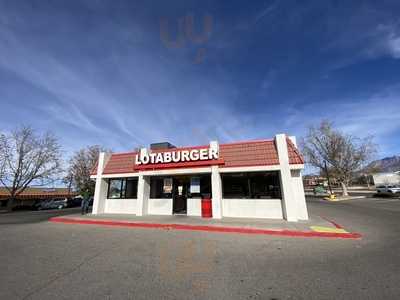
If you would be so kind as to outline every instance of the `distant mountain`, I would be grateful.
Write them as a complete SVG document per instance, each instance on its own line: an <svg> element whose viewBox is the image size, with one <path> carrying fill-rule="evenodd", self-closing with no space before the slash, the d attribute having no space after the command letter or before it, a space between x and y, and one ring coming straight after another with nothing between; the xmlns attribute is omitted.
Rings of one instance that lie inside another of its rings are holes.
<svg viewBox="0 0 400 300"><path fill-rule="evenodd" d="M369 164L367 168L378 168L380 173L381 172L391 172L400 171L400 156L394 156L390 157L387 157L379 160L373 161L373 162Z"/></svg>

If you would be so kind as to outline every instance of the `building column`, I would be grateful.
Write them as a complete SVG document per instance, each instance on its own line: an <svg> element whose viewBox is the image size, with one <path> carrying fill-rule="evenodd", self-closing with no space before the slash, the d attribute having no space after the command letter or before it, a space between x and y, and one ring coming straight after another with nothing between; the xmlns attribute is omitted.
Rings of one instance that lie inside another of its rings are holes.
<svg viewBox="0 0 400 300"><path fill-rule="evenodd" d="M277 148L280 166L280 176L282 196L282 205L284 218L288 221L298 221L298 204L296 198L296 190L293 186L292 178L291 173L289 162L289 158L287 144L287 138L285 134L278 134L275 138L276 146Z"/></svg>
<svg viewBox="0 0 400 300"><path fill-rule="evenodd" d="M295 188L295 192L297 201L298 209L298 213L297 215L299 220L309 220L307 206L305 196L303 180L302 175L302 170L300 169L294 169L296 170L291 170L291 176L293 185ZM297 149L297 144L296 137L294 136L289 136L289 138L295 146Z"/></svg>
<svg viewBox="0 0 400 300"><path fill-rule="evenodd" d="M138 182L137 203L137 210L136 215L138 216L142 216L147 215L148 211L148 204L150 193L150 177L146 176L144 176L140 174L138 177Z"/></svg>
<svg viewBox="0 0 400 300"><path fill-rule="evenodd" d="M222 185L221 176L219 172L219 167L217 166L212 166L211 180L212 186L212 210L213 218L217 219L221 219L222 217Z"/></svg>
<svg viewBox="0 0 400 300"><path fill-rule="evenodd" d="M111 154L107 154L103 152L99 154L99 156L96 177L95 189L92 214L101 214L105 212L105 203L107 195L108 187L108 183L106 179L102 178L103 171L106 164Z"/></svg>
<svg viewBox="0 0 400 300"><path fill-rule="evenodd" d="M297 169L295 170L291 170L291 173L293 185L295 187L295 191L297 203L298 210L297 215L299 220L308 220L308 213L303 183L302 177L301 170Z"/></svg>

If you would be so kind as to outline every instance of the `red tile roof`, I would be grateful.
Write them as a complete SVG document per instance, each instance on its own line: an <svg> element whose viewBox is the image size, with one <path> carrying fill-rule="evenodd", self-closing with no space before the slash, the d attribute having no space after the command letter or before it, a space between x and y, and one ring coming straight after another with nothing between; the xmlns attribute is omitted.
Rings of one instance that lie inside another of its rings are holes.
<svg viewBox="0 0 400 300"><path fill-rule="evenodd" d="M287 140L288 150L289 160L289 164L304 164L304 159L299 150L298 149L288 137Z"/></svg>
<svg viewBox="0 0 400 300"><path fill-rule="evenodd" d="M132 152L128 153L112 154L108 162L107 162L103 172L104 174L123 173L130 173L135 172L135 164L134 162L137 152ZM97 170L95 170L95 175L97 172Z"/></svg>
<svg viewBox="0 0 400 300"><path fill-rule="evenodd" d="M219 164L223 167L265 166L278 165L279 163L277 148L274 140L260 140L258 141L252 141L224 144L220 144L220 161L208 164ZM137 152L132 152L128 153L112 154L104 169L103 173L105 174L128 173L137 172L134 161ZM288 138L287 140L290 164L303 164L304 161L300 153L293 143ZM170 151L174 151L186 149L192 149L207 148L210 146L206 145L207 146L177 148L165 150L157 150L157 152ZM187 163L181 163L180 167L192 167L188 161ZM96 174L97 170L93 169L92 175ZM204 165L204 160L199 166ZM173 165L176 167L177 163Z"/></svg>
<svg viewBox="0 0 400 300"><path fill-rule="evenodd" d="M220 156L224 161L224 167L258 166L263 165L279 165L279 160L278 155L275 143L273 140L268 140L264 141L257 141L237 143L227 144L220 144Z"/></svg>
<svg viewBox="0 0 400 300"><path fill-rule="evenodd" d="M38 199L45 198L70 197L75 196L78 194L66 188L46 188L28 187L16 198L21 199ZM9 192L6 188L2 187L0 189L0 199L5 199L9 197Z"/></svg>

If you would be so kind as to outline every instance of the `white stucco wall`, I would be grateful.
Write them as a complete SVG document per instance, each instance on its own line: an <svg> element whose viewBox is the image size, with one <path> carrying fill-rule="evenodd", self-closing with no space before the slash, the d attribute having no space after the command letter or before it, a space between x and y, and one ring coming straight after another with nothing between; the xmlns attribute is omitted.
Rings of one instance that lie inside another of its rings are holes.
<svg viewBox="0 0 400 300"><path fill-rule="evenodd" d="M223 215L222 193L222 181L218 166L212 166L211 180L212 188L212 217L215 219L221 219Z"/></svg>
<svg viewBox="0 0 400 300"><path fill-rule="evenodd" d="M298 208L298 219L301 220L308 220L308 212L307 207L304 190L302 177L301 172L300 170L291 170L292 181L293 187L295 191L297 204Z"/></svg>
<svg viewBox="0 0 400 300"><path fill-rule="evenodd" d="M201 198L188 198L187 201L187 215L190 216L201 216Z"/></svg>
<svg viewBox="0 0 400 300"><path fill-rule="evenodd" d="M283 219L282 204L280 199L223 199L223 217L232 217L255 218L260 218Z"/></svg>
<svg viewBox="0 0 400 300"><path fill-rule="evenodd" d="M173 200L171 199L155 199L150 198L149 200L148 198L148 209L147 214L150 215L172 215L173 213Z"/></svg>
<svg viewBox="0 0 400 300"><path fill-rule="evenodd" d="M105 204L105 213L124 214L136 214L137 210L137 199L106 199Z"/></svg>
<svg viewBox="0 0 400 300"><path fill-rule="evenodd" d="M150 193L150 179L148 176L144 176L140 174L139 173L138 179L138 183L137 202L137 215L140 216L146 215L148 211L148 201Z"/></svg>
<svg viewBox="0 0 400 300"><path fill-rule="evenodd" d="M92 214L97 214L104 213L105 211L105 200L107 196L108 182L106 179L102 178L102 176L103 170L105 166L111 155L103 152L99 154L99 156L97 168L97 173L95 189L93 207Z"/></svg>

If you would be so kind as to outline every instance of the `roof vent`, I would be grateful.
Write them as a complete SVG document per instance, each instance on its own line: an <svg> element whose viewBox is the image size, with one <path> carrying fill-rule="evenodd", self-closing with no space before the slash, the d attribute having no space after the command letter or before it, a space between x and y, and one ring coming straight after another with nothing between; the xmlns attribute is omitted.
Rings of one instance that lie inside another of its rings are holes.
<svg viewBox="0 0 400 300"><path fill-rule="evenodd" d="M150 144L150 149L153 150L162 150L176 148L174 145L168 142L161 142L159 143L154 143Z"/></svg>

